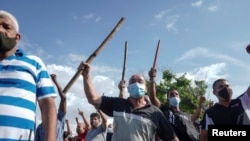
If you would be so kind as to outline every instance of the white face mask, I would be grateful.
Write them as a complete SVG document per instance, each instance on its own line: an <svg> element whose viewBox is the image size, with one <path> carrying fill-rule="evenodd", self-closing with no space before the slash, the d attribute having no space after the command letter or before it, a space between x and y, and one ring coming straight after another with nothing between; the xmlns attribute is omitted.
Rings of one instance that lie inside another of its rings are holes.
<svg viewBox="0 0 250 141"><path fill-rule="evenodd" d="M134 83L133 83L128 86L128 91L130 95L134 98L139 98L143 96L144 96L146 91L145 90L145 85L144 84L136 83L138 82Z"/></svg>
<svg viewBox="0 0 250 141"><path fill-rule="evenodd" d="M180 101L181 101L179 97L171 97L169 101L170 103L169 104L174 107L177 107L179 105Z"/></svg>
<svg viewBox="0 0 250 141"><path fill-rule="evenodd" d="M111 128L107 128L107 132L110 133L114 132L113 131L113 129Z"/></svg>

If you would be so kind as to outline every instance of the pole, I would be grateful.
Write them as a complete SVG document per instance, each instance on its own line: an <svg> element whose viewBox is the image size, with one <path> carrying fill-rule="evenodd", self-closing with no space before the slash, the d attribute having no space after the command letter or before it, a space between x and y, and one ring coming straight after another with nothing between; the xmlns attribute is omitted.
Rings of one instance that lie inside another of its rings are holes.
<svg viewBox="0 0 250 141"><path fill-rule="evenodd" d="M125 72L126 68L126 64L127 52L127 48L128 44L126 40L125 45L124 58L123 67L122 76L122 80L124 80Z"/></svg>
<svg viewBox="0 0 250 141"><path fill-rule="evenodd" d="M86 62L89 63L103 50L105 46L108 42L118 30L124 21L126 19L122 17L113 29L101 44L89 57ZM78 70L74 75L72 78L66 86L63 91L66 94L70 88L80 75L82 71L83 70Z"/></svg>
<svg viewBox="0 0 250 141"><path fill-rule="evenodd" d="M160 40L158 40L158 42L157 46L154 60L153 67L155 69L157 61L158 54L159 50Z"/></svg>

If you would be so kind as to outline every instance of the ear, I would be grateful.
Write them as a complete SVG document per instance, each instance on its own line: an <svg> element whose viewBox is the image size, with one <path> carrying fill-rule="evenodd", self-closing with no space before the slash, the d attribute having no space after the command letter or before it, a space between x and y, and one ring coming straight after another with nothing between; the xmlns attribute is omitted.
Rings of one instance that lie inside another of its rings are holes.
<svg viewBox="0 0 250 141"><path fill-rule="evenodd" d="M21 36L18 32L16 35L16 40L18 43L21 39Z"/></svg>
<svg viewBox="0 0 250 141"><path fill-rule="evenodd" d="M217 95L215 91L216 90L213 90L213 94L216 96Z"/></svg>

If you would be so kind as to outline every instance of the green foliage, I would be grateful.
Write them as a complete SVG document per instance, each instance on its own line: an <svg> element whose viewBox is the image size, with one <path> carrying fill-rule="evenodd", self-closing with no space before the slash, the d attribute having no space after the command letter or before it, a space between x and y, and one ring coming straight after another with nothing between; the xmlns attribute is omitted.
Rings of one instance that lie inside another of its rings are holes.
<svg viewBox="0 0 250 141"><path fill-rule="evenodd" d="M172 88L178 90L181 99L180 108L183 111L190 114L193 114L196 109L198 105L199 98L200 96L204 96L208 87L204 80L191 80L186 77L186 73L178 77L169 70L164 70L163 73L163 77L161 82L159 83L161 84L156 84L157 96L162 103L166 103L167 102L166 97L166 90Z"/></svg>

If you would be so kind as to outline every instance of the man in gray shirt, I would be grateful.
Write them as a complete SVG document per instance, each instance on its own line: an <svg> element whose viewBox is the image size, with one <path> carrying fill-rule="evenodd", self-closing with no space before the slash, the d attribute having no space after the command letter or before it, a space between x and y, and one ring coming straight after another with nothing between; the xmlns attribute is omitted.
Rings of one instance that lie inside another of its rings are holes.
<svg viewBox="0 0 250 141"><path fill-rule="evenodd" d="M99 112L92 113L90 116L90 120L91 128L93 128L89 130L85 138L86 141L105 141L106 139L106 134L107 122L107 118L105 114L99 109L96 110Z"/></svg>

